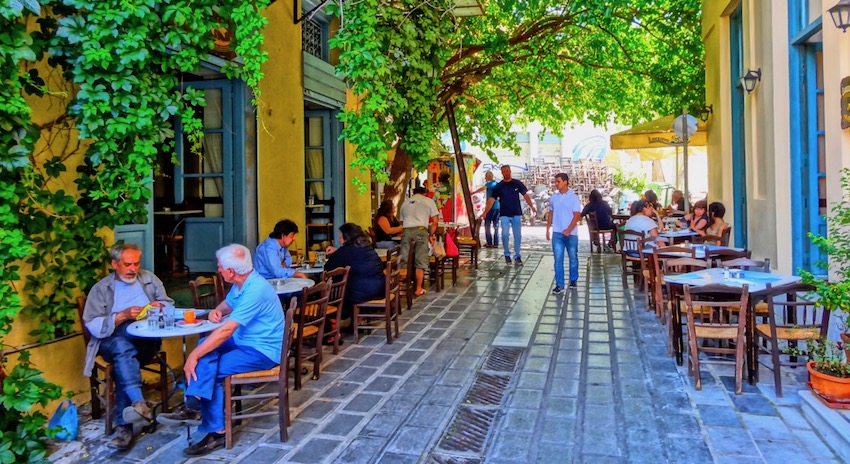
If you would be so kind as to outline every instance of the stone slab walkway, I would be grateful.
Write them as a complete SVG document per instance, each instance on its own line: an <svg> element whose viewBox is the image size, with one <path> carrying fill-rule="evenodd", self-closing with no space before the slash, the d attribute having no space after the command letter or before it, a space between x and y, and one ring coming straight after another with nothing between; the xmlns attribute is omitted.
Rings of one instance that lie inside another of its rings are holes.
<svg viewBox="0 0 850 464"><path fill-rule="evenodd" d="M745 385L744 395L732 394L731 372L712 367L705 370L703 391L695 391L685 372L667 354L666 331L630 289L623 288L617 255L590 255L582 241L580 288L553 296L552 256L539 228L526 228L523 267L505 265L499 250L483 250L480 269L462 272L458 284L439 294L430 292L404 313L401 337L389 346L381 330L353 345L350 338L338 356L328 354L319 381L307 380L302 390L291 392L293 422L288 443L279 443L276 418L249 420L237 429L235 448L188 460L180 452L187 445L185 430L163 428L140 438L132 451L119 454L107 448L100 420L84 424L82 452L70 455L66 462L175 463L185 462L284 463L537 463L749 462L841 462L800 412L801 373L787 375L785 399L776 399L768 371L758 386Z"/></svg>

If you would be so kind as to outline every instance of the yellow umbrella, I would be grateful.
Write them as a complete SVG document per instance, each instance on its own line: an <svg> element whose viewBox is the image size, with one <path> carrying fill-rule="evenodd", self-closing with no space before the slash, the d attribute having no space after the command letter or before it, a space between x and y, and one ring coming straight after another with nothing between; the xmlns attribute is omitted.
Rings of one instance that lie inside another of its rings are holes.
<svg viewBox="0 0 850 464"><path fill-rule="evenodd" d="M683 145L683 140L672 132L673 121L679 115L671 115L637 125L629 129L610 135L610 149L636 149L667 148ZM706 145L705 123L698 119L697 124L697 131L688 141L689 147Z"/></svg>

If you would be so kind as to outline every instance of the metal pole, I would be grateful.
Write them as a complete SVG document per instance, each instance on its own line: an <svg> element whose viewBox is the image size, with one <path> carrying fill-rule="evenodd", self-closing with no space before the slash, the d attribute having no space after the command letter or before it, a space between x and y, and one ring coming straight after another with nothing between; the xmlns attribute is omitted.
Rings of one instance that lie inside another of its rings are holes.
<svg viewBox="0 0 850 464"><path fill-rule="evenodd" d="M453 106L453 103L450 101L446 103L446 111L455 157L459 177L469 220L470 232L474 234L474 228L473 223L476 219L468 179L460 143Z"/></svg>
<svg viewBox="0 0 850 464"><path fill-rule="evenodd" d="M682 115L683 123L683 147L684 187L685 207L685 211L689 213L690 205L689 197L688 166L688 139L689 137L687 125L687 110L683 105L683 117Z"/></svg>

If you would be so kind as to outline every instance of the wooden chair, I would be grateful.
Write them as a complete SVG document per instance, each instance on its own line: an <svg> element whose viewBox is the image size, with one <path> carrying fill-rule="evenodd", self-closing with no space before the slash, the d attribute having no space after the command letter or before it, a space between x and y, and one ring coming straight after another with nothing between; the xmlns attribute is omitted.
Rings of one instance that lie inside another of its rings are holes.
<svg viewBox="0 0 850 464"><path fill-rule="evenodd" d="M306 236L309 244L319 243L325 240L333 243L333 224L335 208L335 199L331 198L326 200L316 200L314 205L321 205L321 208L306 208Z"/></svg>
<svg viewBox="0 0 850 464"><path fill-rule="evenodd" d="M829 327L830 312L817 303L806 299L807 295L815 290L815 286L799 283L786 286L772 288L768 283L765 293L768 308L766 316L767 323L755 324L754 367L759 365L759 354L764 353L770 356L771 364L762 363L773 371L777 397L782 397L781 366L797 367L806 365L808 356L799 356L799 343L811 339L826 337ZM790 354L785 354L780 343L793 350ZM759 371L755 369L757 378Z"/></svg>
<svg viewBox="0 0 850 464"><path fill-rule="evenodd" d="M599 230L598 222L595 211L587 214L587 224L590 236L591 248L591 254L595 245L598 253L603 253L603 245L602 240L607 237L606 243L610 243L614 240L615 234L614 229Z"/></svg>
<svg viewBox="0 0 850 464"><path fill-rule="evenodd" d="M439 263L440 267L437 274L442 278L444 278L447 270L451 271L452 281L452 286L455 286L457 282L457 272L459 265L459 254L456 256L446 256L441 259ZM447 243L447 236L449 235L449 231L445 231L437 236L442 238L444 244ZM444 281L440 280L440 288L444 287ZM456 238L457 233L453 234Z"/></svg>
<svg viewBox="0 0 850 464"><path fill-rule="evenodd" d="M361 324L361 320L384 320L388 344L392 344L393 340L392 325L394 321L396 338L400 332L398 319L400 303L400 260L395 256L388 256L386 272L385 295L383 299L372 300L354 305L353 318L353 326L355 337L355 343L359 343L359 329L373 329L378 327L376 326Z"/></svg>
<svg viewBox="0 0 850 464"><path fill-rule="evenodd" d="M302 385L302 365L304 361L311 361L313 365L313 380L319 379L322 356L322 341L325 323L329 292L329 287L324 281L312 287L306 287L302 290L299 307L287 310L295 312L293 328L294 332L294 347L292 355L294 359L294 390L300 390ZM304 341L310 339L309 345ZM315 337L315 342L311 341Z"/></svg>
<svg viewBox="0 0 850 464"><path fill-rule="evenodd" d="M742 288L713 284L698 287L684 286L684 295L687 313L688 341L688 374L694 376L695 388L701 391L700 363L733 363L735 367L735 394L741 394L742 390L743 369L745 358L747 313L749 298L749 286L745 284ZM734 355L734 360L715 358L700 360L700 353L723 355ZM716 347L709 343L700 343L701 340L718 340ZM735 343L725 346L719 342L725 340ZM701 308L711 308L707 315Z"/></svg>
<svg viewBox="0 0 850 464"><path fill-rule="evenodd" d="M99 419L105 412L105 435L111 435L115 429L112 420L113 411L116 405L115 389L115 382L112 376L113 365L98 355L95 360L94 366L90 378L91 404L91 414L93 419ZM160 400L158 404L163 412L169 412L168 400L168 377L166 355L165 351L159 351L147 364L141 365L141 370L160 375L156 387L160 395ZM77 301L77 313L81 326L84 343L87 347L91 339L91 335L83 321L83 315L86 302L86 296L78 296Z"/></svg>
<svg viewBox="0 0 850 464"><path fill-rule="evenodd" d="M324 337L333 337L333 346L332 353L335 355L339 353L339 347L340 327L342 320L342 310L350 265L343 268L338 268L324 273L322 279L329 287L329 293L326 313L326 317L330 323L330 328L325 331Z"/></svg>
<svg viewBox="0 0 850 464"><path fill-rule="evenodd" d="M666 285L667 297L669 311L668 316L670 323L668 327L668 354L675 357L678 364L682 364L684 351L683 328L687 319L687 312L681 300L681 293L677 291L680 287L672 285ZM686 258L667 259L663 261L661 267L661 277L687 273L709 268L709 263L707 259Z"/></svg>
<svg viewBox="0 0 850 464"><path fill-rule="evenodd" d="M224 290L224 286L221 278L217 273L210 277L201 276L189 282L189 286L193 300L194 309L214 309L225 299Z"/></svg>
<svg viewBox="0 0 850 464"><path fill-rule="evenodd" d="M649 270L647 257L643 254L645 236L643 232L632 230L625 230L619 236L623 285L628 289L628 275L634 276L634 281L642 286L644 294L645 307L649 309Z"/></svg>
<svg viewBox="0 0 850 464"><path fill-rule="evenodd" d="M720 262L719 267L734 269L750 270L768 273L770 272L770 260L768 257L762 261L755 260L748 258L736 258L729 260Z"/></svg>
<svg viewBox="0 0 850 464"><path fill-rule="evenodd" d="M400 295L405 297L407 310L411 310L415 289L415 241L411 240L409 245L405 268L400 268ZM400 248L396 247L394 250L396 254L400 253ZM391 258L388 257L387 262L389 262Z"/></svg>
<svg viewBox="0 0 850 464"><path fill-rule="evenodd" d="M224 395L226 448L231 449L233 445L233 425L235 420L274 415L278 415L280 441L284 442L288 441L287 427L291 422L289 408L288 369L280 367L286 367L292 346L293 315L295 311L286 311L280 362L278 366L268 370L248 372L225 377L223 385ZM261 410L251 413L241 413L241 402L245 400L263 400L277 398L278 403L276 408L269 410ZM269 391L245 394L241 393L241 385L271 384L276 383L278 387ZM295 307L297 303L293 302L291 306ZM236 392L233 391L236 386Z"/></svg>
<svg viewBox="0 0 850 464"><path fill-rule="evenodd" d="M480 246L480 229L483 222L483 218L477 218L472 221L472 225L470 227L471 237L461 237L455 234L456 243L460 256L467 254L469 254L469 261L474 268L478 268ZM453 272L453 285L456 285L456 277Z"/></svg>
<svg viewBox="0 0 850 464"><path fill-rule="evenodd" d="M750 259L752 251L748 250L720 249L714 250L706 250L706 257L713 263L713 267L716 267L723 261L739 258L745 258Z"/></svg>
<svg viewBox="0 0 850 464"><path fill-rule="evenodd" d="M667 301L664 296L668 293L665 290L666 286L663 281L664 274L663 269L663 263L668 259L676 259L680 257L686 257L695 258L695 251L693 248L674 246L668 246L666 247L657 247L653 248L653 257L652 261L653 271L652 275L654 300L655 306L656 316L661 319L662 325L666 325L667 315Z"/></svg>

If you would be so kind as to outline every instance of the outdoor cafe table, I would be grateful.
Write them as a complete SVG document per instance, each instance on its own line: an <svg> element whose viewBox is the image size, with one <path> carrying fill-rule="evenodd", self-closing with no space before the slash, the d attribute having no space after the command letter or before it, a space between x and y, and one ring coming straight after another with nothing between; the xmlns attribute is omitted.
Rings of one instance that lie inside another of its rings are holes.
<svg viewBox="0 0 850 464"><path fill-rule="evenodd" d="M673 244L688 240L692 237L700 235L696 232L688 229L687 230L671 231L665 231L658 234L658 237L666 240Z"/></svg>
<svg viewBox="0 0 850 464"><path fill-rule="evenodd" d="M173 329L157 328L148 328L148 320L135 321L129 325L126 332L133 336L145 338L164 338L183 337L182 344L183 359L185 363L187 353L186 336L209 332L221 326L223 322L215 323L208 320L196 319L199 324L190 326L181 326L182 320L182 316L176 316L177 321ZM210 311L206 310L196 310L196 318L205 315ZM179 313L184 310L175 308L175 313Z"/></svg>
<svg viewBox="0 0 850 464"><path fill-rule="evenodd" d="M749 285L750 307L754 308L756 303L765 292L768 284L774 288L799 282L802 277L784 274L759 272L749 270L741 271L742 275L740 278L724 277L724 271L721 267L702 270L683 274L664 276L663 281L674 286L680 294L685 284L694 287L699 287L714 284L741 287L745 284ZM673 337L672 344L678 365L683 365L682 326L681 312L676 301L670 301L673 308L671 318ZM747 324L747 351L748 355L747 364L750 381L754 378L755 371L758 367L753 365L754 361L754 346L753 327L755 320L753 312L749 310Z"/></svg>
<svg viewBox="0 0 850 464"><path fill-rule="evenodd" d="M280 279L268 279L268 280L280 298L284 308L284 310L288 310L290 298L299 294L305 288L316 286L316 282L312 279L308 278L300 278L290 277L292 278Z"/></svg>

